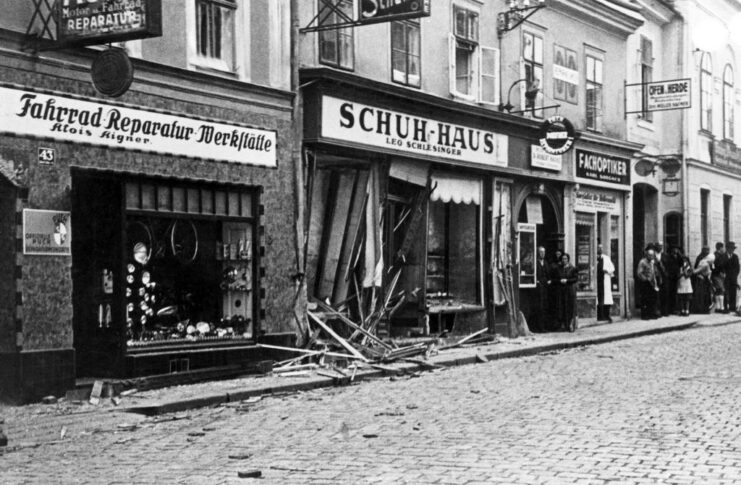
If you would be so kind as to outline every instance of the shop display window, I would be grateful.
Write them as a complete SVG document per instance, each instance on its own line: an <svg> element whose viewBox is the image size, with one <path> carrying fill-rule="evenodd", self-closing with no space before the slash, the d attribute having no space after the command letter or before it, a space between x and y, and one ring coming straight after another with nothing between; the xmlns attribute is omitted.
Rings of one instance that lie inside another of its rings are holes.
<svg viewBox="0 0 741 485"><path fill-rule="evenodd" d="M578 279L577 286L580 291L594 290L592 271L596 250L593 246L594 237L595 237L594 215L578 213L576 224L576 252L575 265L578 271Z"/></svg>
<svg viewBox="0 0 741 485"><path fill-rule="evenodd" d="M428 228L427 276L427 294L433 298L465 303L480 304L479 237L479 214L478 205L442 201L438 200L429 203Z"/></svg>
<svg viewBox="0 0 741 485"><path fill-rule="evenodd" d="M519 235L518 242L519 283L519 288L534 288L536 285L536 270L535 265L536 243L536 224L524 223L518 223L518 231Z"/></svg>
<svg viewBox="0 0 741 485"><path fill-rule="evenodd" d="M127 182L125 188L125 245L124 249L125 323L127 346L131 348L172 343L245 339L253 338L254 304L253 282L255 274L254 255L255 227L253 217L254 195L251 191L220 187L212 188L182 187L159 183Z"/></svg>

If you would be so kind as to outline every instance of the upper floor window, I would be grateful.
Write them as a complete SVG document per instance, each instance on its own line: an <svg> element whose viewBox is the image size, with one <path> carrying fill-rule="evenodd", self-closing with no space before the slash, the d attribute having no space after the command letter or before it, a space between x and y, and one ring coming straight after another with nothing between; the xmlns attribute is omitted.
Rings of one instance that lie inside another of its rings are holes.
<svg viewBox="0 0 741 485"><path fill-rule="evenodd" d="M392 81L415 87L420 87L420 80L421 76L420 67L420 23L416 20L409 20L407 21L399 21L391 23L391 46L392 68Z"/></svg>
<svg viewBox="0 0 741 485"><path fill-rule="evenodd" d="M319 32L319 58L321 63L341 68L350 70L354 69L354 28L342 28L322 31ZM335 12L325 8L325 2L322 0L318 0L320 12L325 12L320 14L322 24L329 25L343 21L342 17ZM336 5L344 14L353 19L353 1L349 0L340 0Z"/></svg>
<svg viewBox="0 0 741 485"><path fill-rule="evenodd" d="M603 60L588 54L586 57L586 129L597 131L602 131L603 97Z"/></svg>
<svg viewBox="0 0 741 485"><path fill-rule="evenodd" d="M524 77L526 81L525 110L531 110L533 117L543 117L543 111L537 109L538 100L537 95L541 86L543 78L543 38L529 32L523 32L523 49L522 56L524 67Z"/></svg>
<svg viewBox="0 0 741 485"><path fill-rule="evenodd" d="M710 54L706 52L702 55L701 63L700 84L701 97L700 95L700 128L703 130L712 131L712 62Z"/></svg>
<svg viewBox="0 0 741 485"><path fill-rule="evenodd" d="M723 135L724 139L733 140L734 136L734 76L732 67L729 63L724 69L723 82L723 119L724 123L723 128Z"/></svg>
<svg viewBox="0 0 741 485"><path fill-rule="evenodd" d="M499 49L483 46L479 42L479 15L476 11L462 7L458 5L453 5L453 22L452 31L449 37L450 85L450 93L456 96L473 101L490 104L497 104L499 100L498 82L499 60Z"/></svg>
<svg viewBox="0 0 741 485"><path fill-rule="evenodd" d="M641 36L641 83L643 84L642 89L642 107L644 110L641 114L642 119L649 122L653 122L653 112L645 110L648 103L648 87L646 83L652 82L653 78L653 54L652 41L645 37Z"/></svg>
<svg viewBox="0 0 741 485"><path fill-rule="evenodd" d="M216 69L233 71L235 66L235 14L237 6L235 0L196 0L196 44L199 63Z"/></svg>

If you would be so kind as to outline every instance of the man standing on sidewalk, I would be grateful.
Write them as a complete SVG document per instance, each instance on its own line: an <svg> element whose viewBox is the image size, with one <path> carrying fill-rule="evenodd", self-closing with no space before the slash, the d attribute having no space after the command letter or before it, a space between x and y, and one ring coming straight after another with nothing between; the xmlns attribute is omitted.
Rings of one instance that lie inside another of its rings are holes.
<svg viewBox="0 0 741 485"><path fill-rule="evenodd" d="M739 275L740 269L739 259L737 254L735 254L736 245L732 240L726 244L728 259L726 270L725 282L726 296L726 311L733 312L737 311L737 296L738 284L737 279Z"/></svg>
<svg viewBox="0 0 741 485"><path fill-rule="evenodd" d="M656 257L653 245L646 246L644 257L639 262L636 272L637 284L636 288L637 294L640 298L641 316L641 320L649 320L657 318L658 315L657 302L659 290L657 279L657 274L655 262Z"/></svg>
<svg viewBox="0 0 741 485"><path fill-rule="evenodd" d="M728 266L729 260L726 250L722 242L716 243L715 260L711 276L714 295L715 311L718 313L725 313L725 297L726 290L725 286L727 266Z"/></svg>
<svg viewBox="0 0 741 485"><path fill-rule="evenodd" d="M603 253L603 249L602 245L598 245L597 252L597 281L598 297L597 320L612 322L610 314L610 308L613 303L612 288L612 279L615 269L610 257Z"/></svg>

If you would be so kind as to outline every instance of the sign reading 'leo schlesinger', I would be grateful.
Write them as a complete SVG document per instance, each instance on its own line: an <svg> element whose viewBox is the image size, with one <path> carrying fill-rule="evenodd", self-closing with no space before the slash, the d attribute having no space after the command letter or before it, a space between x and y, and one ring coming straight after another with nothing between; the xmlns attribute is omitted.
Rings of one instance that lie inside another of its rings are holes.
<svg viewBox="0 0 741 485"><path fill-rule="evenodd" d="M504 135L488 131L415 116L403 113L327 96L322 96L322 114L321 133L323 137L352 142L409 153L443 158L456 161L475 163L490 166L507 166L508 138Z"/></svg>
<svg viewBox="0 0 741 485"><path fill-rule="evenodd" d="M274 131L260 130L218 122L214 122L103 103L81 100L64 96L44 94L0 86L0 132L31 136L48 137L64 141L95 144L111 147L145 151L271 167L277 166L276 147L276 135Z"/></svg>
<svg viewBox="0 0 741 485"><path fill-rule="evenodd" d="M623 185L630 185L630 173L629 169L630 161L627 159L584 150L576 149L576 177L586 179L613 183Z"/></svg>
<svg viewBox="0 0 741 485"><path fill-rule="evenodd" d="M56 9L57 40L62 43L87 44L93 44L161 36L162 32L161 11L161 0L57 0Z"/></svg>

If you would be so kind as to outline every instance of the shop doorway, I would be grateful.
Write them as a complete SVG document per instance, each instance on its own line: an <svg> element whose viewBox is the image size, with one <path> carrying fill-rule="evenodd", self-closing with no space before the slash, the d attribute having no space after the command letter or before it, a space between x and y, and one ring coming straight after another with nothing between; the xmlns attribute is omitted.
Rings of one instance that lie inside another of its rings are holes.
<svg viewBox="0 0 741 485"><path fill-rule="evenodd" d="M678 247L683 249L683 227L682 214L679 212L670 212L665 215L664 222L664 236L665 246L668 250L673 247Z"/></svg>
<svg viewBox="0 0 741 485"><path fill-rule="evenodd" d="M546 260L549 266L555 262L556 250L563 251L563 234L559 225L560 218L554 203L549 197L543 194L531 193L524 198L519 210L517 220L519 228L528 225L535 226L535 236L530 238L535 244L526 252L522 252L522 244L529 238L523 238L524 234L520 232L520 250L518 274L519 300L520 309L525 316L531 330L538 332L545 332L552 328L552 322L546 321L542 298L536 283L535 265L534 261L528 261L528 256L537 258L538 247L544 247L546 251ZM531 272L525 267L532 267Z"/></svg>
<svg viewBox="0 0 741 485"><path fill-rule="evenodd" d="M658 241L658 232L659 222L657 217L658 209L658 190L649 184L638 183L633 186L633 235L634 239L633 250L633 260L635 267L642 258L644 250L647 244Z"/></svg>

